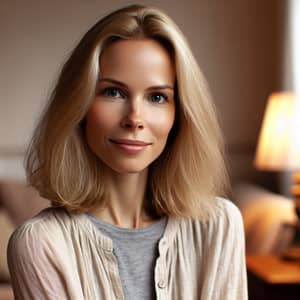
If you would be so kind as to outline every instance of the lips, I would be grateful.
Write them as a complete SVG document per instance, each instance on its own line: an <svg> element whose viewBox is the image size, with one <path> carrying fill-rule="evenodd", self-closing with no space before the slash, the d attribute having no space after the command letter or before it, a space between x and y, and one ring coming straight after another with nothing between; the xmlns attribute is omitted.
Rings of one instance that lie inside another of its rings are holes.
<svg viewBox="0 0 300 300"><path fill-rule="evenodd" d="M153 143L149 143L137 140L121 139L110 139L111 142L117 144L121 144L137 146L147 146L152 144Z"/></svg>
<svg viewBox="0 0 300 300"><path fill-rule="evenodd" d="M121 139L109 139L109 141L113 144L119 149L129 154L137 154L143 151L149 146L153 143L151 143L146 142L137 140Z"/></svg>

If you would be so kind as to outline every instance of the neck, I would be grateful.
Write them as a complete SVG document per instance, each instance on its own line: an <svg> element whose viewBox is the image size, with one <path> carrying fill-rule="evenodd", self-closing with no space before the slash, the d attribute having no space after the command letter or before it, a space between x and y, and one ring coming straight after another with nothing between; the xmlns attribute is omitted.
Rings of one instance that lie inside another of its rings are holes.
<svg viewBox="0 0 300 300"><path fill-rule="evenodd" d="M103 220L121 227L134 228L144 227L151 224L154 220L147 213L144 207L145 201L150 200L145 198L148 174L148 169L141 172L130 174L124 174L114 173L110 174L108 197L108 204L105 208L92 210L91 213Z"/></svg>

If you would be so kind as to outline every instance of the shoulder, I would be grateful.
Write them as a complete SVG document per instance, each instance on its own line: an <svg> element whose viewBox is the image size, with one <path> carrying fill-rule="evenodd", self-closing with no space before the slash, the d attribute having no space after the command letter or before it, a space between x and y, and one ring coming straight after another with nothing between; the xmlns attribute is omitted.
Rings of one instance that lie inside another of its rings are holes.
<svg viewBox="0 0 300 300"><path fill-rule="evenodd" d="M239 224L243 223L241 214L238 208L234 203L229 200L225 198L220 197L216 197L214 201L211 205L210 211L206 219L202 219L182 218L180 219L181 223L186 223L191 225L189 226L219 226L231 223L235 223Z"/></svg>
<svg viewBox="0 0 300 300"><path fill-rule="evenodd" d="M215 205L214 209L211 213L207 220L204 222L207 227L211 229L211 234L215 231L222 235L222 233L227 235L231 232L239 234L243 231L243 222L241 214L239 210L235 204L229 200L218 196L215 200ZM199 221L195 221L198 222L199 224Z"/></svg>
<svg viewBox="0 0 300 300"><path fill-rule="evenodd" d="M24 299L25 294L27 299L65 299L70 298L66 295L71 290L73 290L75 285L79 287L77 272L77 258L83 255L76 256L76 248L72 242L76 225L76 215L69 214L63 209L49 208L42 211L37 215L16 229L9 241L7 251L7 261L12 281L12 285L16 294L17 299Z"/></svg>
<svg viewBox="0 0 300 300"><path fill-rule="evenodd" d="M217 206L216 215L213 217L211 222L213 227L222 235L225 236L227 241L238 238L242 241L244 234L244 226L242 216L240 211L236 205L232 202L224 198L216 198Z"/></svg>
<svg viewBox="0 0 300 300"><path fill-rule="evenodd" d="M40 232L49 228L55 229L53 228L58 227L60 223L67 222L69 218L67 213L64 209L58 208L54 208L50 207L41 211L35 216L33 218L29 219L17 228L11 237L18 236L20 237L29 235L34 236Z"/></svg>
<svg viewBox="0 0 300 300"><path fill-rule="evenodd" d="M219 197L215 197L215 201L213 204L213 208L210 213L207 219L208 220L198 220L195 222L205 223L210 226L214 226L216 227L223 226L227 227L232 225L235 226L239 226L243 223L241 214L238 208L234 203L229 200L225 198Z"/></svg>
<svg viewBox="0 0 300 300"><path fill-rule="evenodd" d="M179 234L184 236L188 235L190 241L191 237L199 242L207 241L209 243L217 240L222 241L228 241L232 238L240 237L242 241L244 233L244 229L242 217L240 212L236 205L229 200L221 197L217 197L212 205L214 205L210 212L209 216L205 220L199 219L181 218L179 222Z"/></svg>
<svg viewBox="0 0 300 300"><path fill-rule="evenodd" d="M219 249L227 253L234 251L239 251L239 248L243 253L244 243L244 229L243 220L240 212L236 205L232 202L224 198L216 198L216 208L215 212L211 218L207 222L207 240L206 238L207 244L212 245L215 249Z"/></svg>
<svg viewBox="0 0 300 300"><path fill-rule="evenodd" d="M49 244L53 245L57 242L62 240L63 236L67 237L66 232L70 230L71 217L64 209L60 208L54 208L50 207L43 210L34 217L28 220L16 229L11 236L9 240L8 247L8 255L25 255L29 252L34 252L49 248Z"/></svg>
<svg viewBox="0 0 300 300"><path fill-rule="evenodd" d="M216 206L215 215L211 218L214 219L214 217L217 221L232 222L230 223L235 222L239 223L242 222L242 217L240 211L236 205L231 201L227 199L219 197L217 197L216 200Z"/></svg>

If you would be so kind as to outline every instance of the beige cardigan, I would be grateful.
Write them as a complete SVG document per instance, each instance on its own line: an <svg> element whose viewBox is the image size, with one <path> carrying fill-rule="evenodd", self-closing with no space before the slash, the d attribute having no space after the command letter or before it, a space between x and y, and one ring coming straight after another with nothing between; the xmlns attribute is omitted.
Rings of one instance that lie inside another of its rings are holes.
<svg viewBox="0 0 300 300"><path fill-rule="evenodd" d="M16 300L41 300L45 299L96 300L104 299L109 300L123 299L123 295L121 283L118 273L117 262L113 252L112 241L101 233L85 214L69 214L63 209L48 208L18 228L11 237L8 248L8 261ZM209 221L195 221L185 218L169 218L164 234L159 243L159 256L156 261L155 270L155 287L157 300L247 300L247 287L244 246L244 236L242 219L239 211L230 201L218 197L216 213Z"/></svg>

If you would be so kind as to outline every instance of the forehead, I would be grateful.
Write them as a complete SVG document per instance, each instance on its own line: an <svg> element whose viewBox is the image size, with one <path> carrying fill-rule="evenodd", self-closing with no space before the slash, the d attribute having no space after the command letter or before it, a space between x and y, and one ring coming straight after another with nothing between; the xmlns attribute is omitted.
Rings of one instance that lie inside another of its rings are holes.
<svg viewBox="0 0 300 300"><path fill-rule="evenodd" d="M129 81L134 78L146 81L160 81L157 83L173 84L175 80L175 69L173 61L169 53L159 42L152 39L140 39L138 40L120 40L109 45L102 53L100 57L100 78L107 77L113 77L113 79Z"/></svg>

